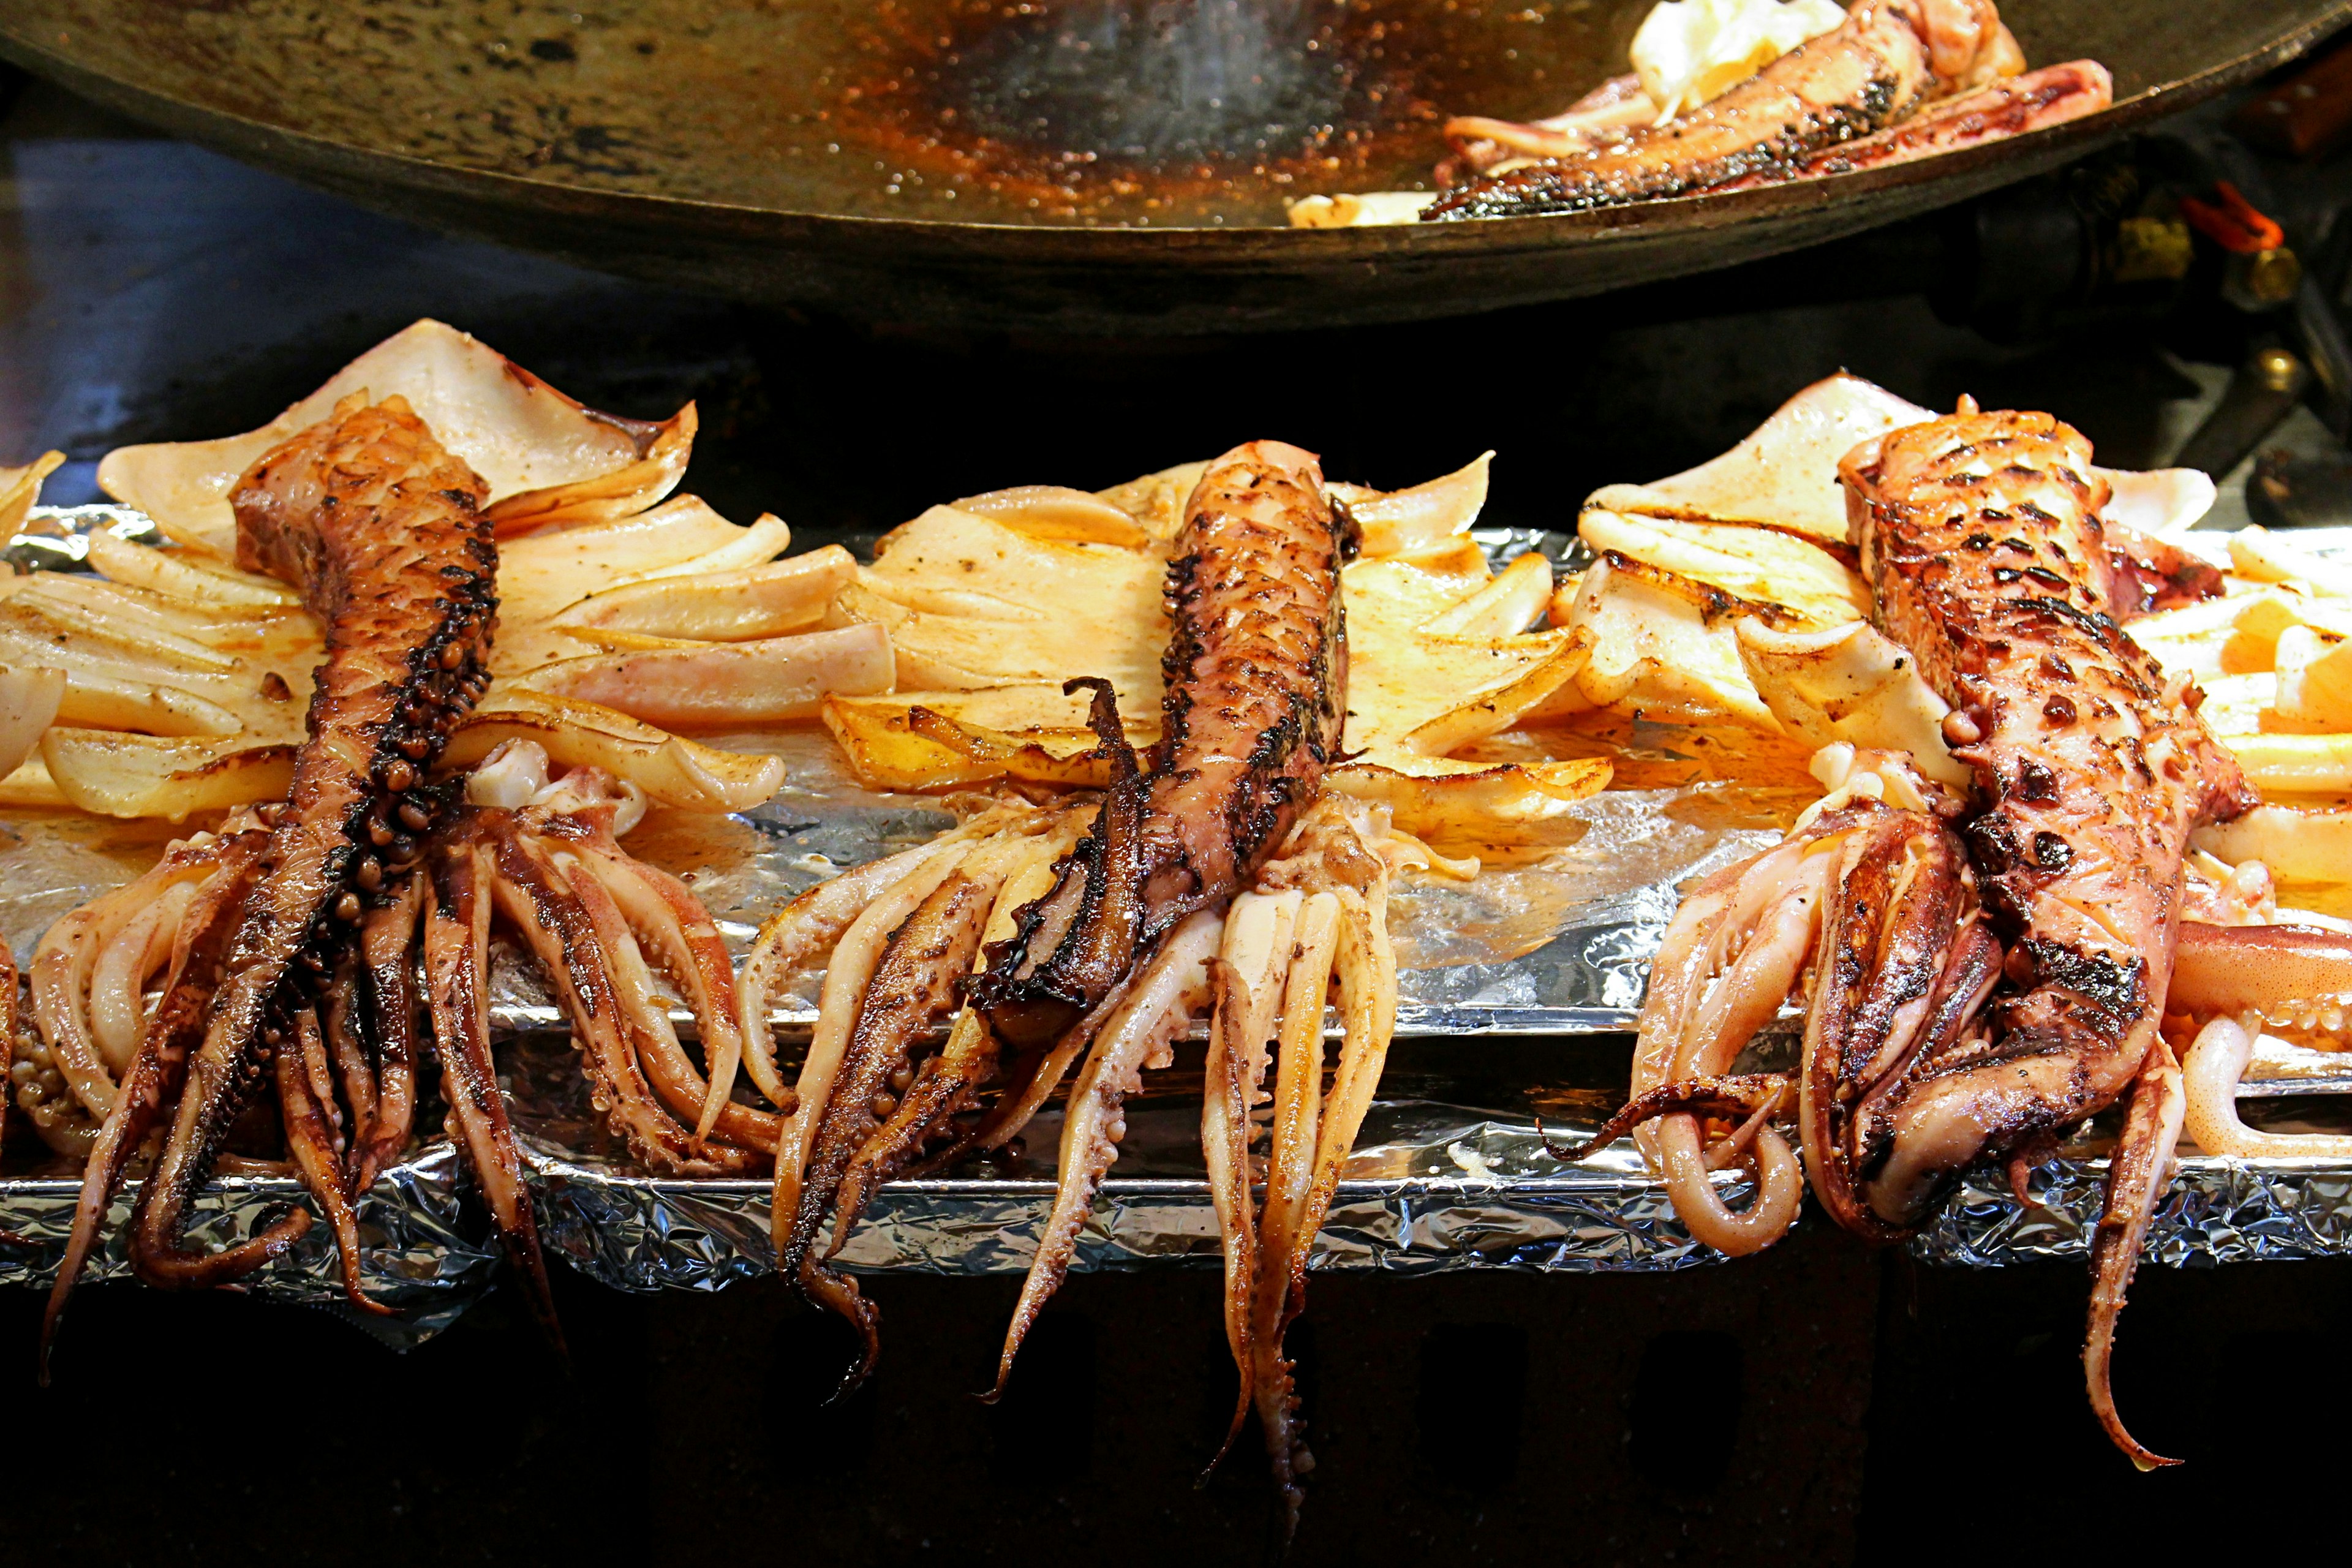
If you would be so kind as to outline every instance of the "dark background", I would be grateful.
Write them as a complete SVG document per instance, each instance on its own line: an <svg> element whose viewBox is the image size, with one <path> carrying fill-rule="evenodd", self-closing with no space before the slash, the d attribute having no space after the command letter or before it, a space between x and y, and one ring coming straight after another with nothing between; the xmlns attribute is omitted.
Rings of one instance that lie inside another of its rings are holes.
<svg viewBox="0 0 2352 1568"><path fill-rule="evenodd" d="M1800 385L1843 365L1921 402L2046 406L2084 428L2116 466L2162 461L2210 402L2240 345L2205 322L2029 322L1984 301L1981 215L1960 214L1754 268L1587 302L1418 327L1181 343L1044 341L884 330L675 296L405 226L141 132L40 86L0 79L0 459L68 451L49 500L95 500L89 468L116 443L220 435L260 425L365 347L423 313L458 324L594 406L655 418L696 397L704 426L688 486L739 520L773 510L814 541L886 529L934 501L1024 481L1099 486L1263 435L1318 449L1335 478L1403 486L1497 448L1492 521L1562 528L1598 483L1665 474L1722 450ZM1275 1510L1253 1451L1195 1489L1233 1395L1211 1273L1075 1277L1037 1329L1003 1405L975 1403L1016 1287L1013 1280L876 1279L890 1329L878 1376L845 1407L822 1408L847 1346L774 1288L633 1299L561 1275L570 1371L502 1296L416 1351L395 1356L325 1314L235 1299L94 1286L79 1297L52 1389L31 1380L38 1299L0 1292L0 1410L15 1460L0 1510L0 1563L220 1562L913 1562L1102 1555L1142 1563L1272 1562ZM1870 1252L1813 1220L1784 1245L1744 1263L1663 1277L1318 1278L1296 1336L1318 1468L1292 1563L2044 1562L2284 1539L2298 1518L2329 1519L2343 1457L2323 1421L2352 1402L2352 1261L2142 1273L2120 1338L2119 1397L2137 1433L2188 1467L2142 1478L2107 1447L2085 1407L2078 1358L2087 1279L2076 1263L1946 1272ZM2326 445L2303 415L2281 440Z"/></svg>

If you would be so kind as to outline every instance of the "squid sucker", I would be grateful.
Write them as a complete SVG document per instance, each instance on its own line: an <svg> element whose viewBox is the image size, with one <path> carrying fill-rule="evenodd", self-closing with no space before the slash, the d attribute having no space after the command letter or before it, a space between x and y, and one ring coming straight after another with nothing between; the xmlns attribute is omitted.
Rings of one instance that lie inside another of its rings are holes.
<svg viewBox="0 0 2352 1568"><path fill-rule="evenodd" d="M293 1160L339 1232L347 1291L361 1305L350 1215L354 1187L339 1154L325 1034L341 1033L332 979L356 953L368 912L398 894L440 807L440 794L424 784L452 731L487 687L497 560L481 479L445 449L399 396L371 405L354 395L325 419L263 456L233 491L240 565L289 578L324 626L326 646L286 803L265 810L223 847L223 868L181 924L168 980L91 1152L71 1238L49 1305L51 1331L90 1249L110 1199L157 1119L169 1116L168 1133L134 1204L130 1254L138 1274L154 1285L192 1288L233 1281L288 1249L311 1223L301 1208L247 1240L205 1256L184 1244L188 1203L220 1157L232 1125L267 1076L278 1085ZM385 1143L362 1128L357 1148L380 1152Z"/></svg>
<svg viewBox="0 0 2352 1568"><path fill-rule="evenodd" d="M2140 542L2111 536L2100 515L2110 499L2083 436L2043 413L1981 413L1965 398L1958 414L1895 430L1858 447L1841 462L1850 527L1881 629L1912 654L1927 685L1948 705L1942 740L1973 781L1962 797L1924 779L1905 758L1832 748L1815 760L1831 793L1780 846L1690 889L1654 964L1629 1104L1602 1137L1634 1125L1695 1237L1735 1255L1769 1245L1793 1222L1806 1180L1831 1217L1873 1242L1898 1242L1926 1224L1971 1165L2005 1161L2014 1190L2065 1134L2119 1100L2130 1102L2092 1254L2095 1280L2084 1363L2094 1410L2117 1447L2144 1468L2164 1462L2133 1440L2115 1412L2107 1374L2114 1327L2182 1123L2181 1071L2162 1032L2178 950L2217 951L2213 928L2182 923L2189 833L2257 804L2235 760L2197 716L2201 695L2186 678L2167 678L2120 624L2151 601ZM1775 1075L1729 1076L1739 1051L1792 994L1810 994L1801 1068L1792 1083ZM2250 927L2239 940L2288 989L2344 981L2311 932ZM1709 1180L1730 1162L1756 1173L1756 1199L1735 1213ZM1774 1122L1794 1113L1803 1169ZM2175 572L2165 592L2212 591ZM1737 1129L1708 1147L1706 1122ZM2220 994L2203 980L2190 1004Z"/></svg>
<svg viewBox="0 0 2352 1568"><path fill-rule="evenodd" d="M1163 658L1163 731L1155 767L1140 772L1118 721L1115 694L1096 681L1094 726L1119 771L1097 820L1046 894L1020 912L1016 936L990 952L990 968L971 981L966 994L1002 1041L1021 1047L1038 1047L1100 1013L1147 955L1189 914L1222 909L1288 829L1337 752L1344 718L1345 641L1338 572L1353 549L1350 521L1327 500L1315 458L1283 443L1259 441L1234 449L1209 467L1190 499L1166 581L1172 637Z"/></svg>

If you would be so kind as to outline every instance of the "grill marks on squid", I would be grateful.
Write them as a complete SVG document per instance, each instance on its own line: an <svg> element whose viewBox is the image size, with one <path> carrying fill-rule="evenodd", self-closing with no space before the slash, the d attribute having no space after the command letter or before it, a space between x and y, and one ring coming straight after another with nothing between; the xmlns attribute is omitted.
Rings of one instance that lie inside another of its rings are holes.
<svg viewBox="0 0 2352 1568"><path fill-rule="evenodd" d="M1172 635L1164 659L1163 739L1149 769L1126 741L1110 683L1082 677L1069 689L1092 689L1089 720L1114 775L1099 804L1003 820L972 847L950 849L933 874L918 866L896 884L856 890L870 903L849 921L850 899L823 924L833 945L814 1036L779 1152L774 1214L780 1271L856 1328L863 1350L846 1382L863 1379L877 1353L877 1311L833 1264L877 1184L919 1162L932 1167L1011 1140L1083 1057L1061 1153L1061 1189L1001 1362L1008 1367L1029 1320L1059 1284L1097 1183L1116 1159L1127 1093L1206 994L1204 959L1214 954L1217 918L1291 828L1340 742L1346 653L1338 573L1353 542L1353 525L1328 501L1314 456L1276 442L1239 447L1211 465L1192 494L1165 580ZM746 969L753 997L799 961L817 930L821 890L771 924ZM953 1124L992 1078L1001 1084L996 1103L970 1128ZM946 1046L918 1062L920 1043L952 1016Z"/></svg>
<svg viewBox="0 0 2352 1568"><path fill-rule="evenodd" d="M1982 414L1964 400L1959 412L1866 441L1841 462L1852 533L1879 621L1950 706L1943 739L1976 778L1968 799L1944 795L1901 759L1869 753L1845 758L1846 778L1780 846L1707 879L1685 897L1653 966L1630 1103L1608 1131L1657 1118L1646 1144L1691 1235L1733 1255L1770 1243L1795 1218L1796 1180L1769 1126L1779 1088L1725 1078L1736 1055L1808 973L1810 996L1797 1108L1808 1174L1822 1206L1845 1228L1883 1243L1910 1236L1979 1161L2006 1161L2013 1191L2064 1133L2126 1094L2131 1104L2093 1250L2094 1287L2084 1362L2093 1407L2118 1447L2144 1468L2165 1463L2134 1441L2116 1416L2107 1378L2115 1324L2180 1124L2180 1073L2158 1032L2174 969L2189 829L2253 803L2239 769L2196 717L2193 688L2164 673L2117 626L2147 601L2145 542L2110 540L2099 514L2109 500L2083 437L2044 414ZM2182 999L2210 1006L2273 993L2306 996L2328 973L2273 935L2249 942L2265 971L2232 987L2191 956ZM1745 1211L1728 1211L1707 1173L1734 1158L1756 1169L1758 1196ZM1694 1111L1738 1125L1709 1151L1701 1144ZM2195 573L2159 569L2176 592L2195 593ZM2192 955L2219 950L2200 935Z"/></svg>

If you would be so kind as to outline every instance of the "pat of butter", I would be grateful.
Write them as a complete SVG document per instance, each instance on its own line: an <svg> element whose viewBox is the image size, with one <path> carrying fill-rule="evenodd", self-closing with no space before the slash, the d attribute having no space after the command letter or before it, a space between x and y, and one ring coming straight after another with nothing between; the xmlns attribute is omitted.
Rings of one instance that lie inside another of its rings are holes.
<svg viewBox="0 0 2352 1568"><path fill-rule="evenodd" d="M1446 1152L1454 1164L1475 1181L1497 1184L1504 1178L1485 1154L1465 1142L1455 1142L1448 1146Z"/></svg>
<svg viewBox="0 0 2352 1568"><path fill-rule="evenodd" d="M1287 211L1291 227L1336 227L1411 224L1418 221L1420 213L1437 198L1427 192L1386 191L1304 197L1288 205Z"/></svg>
<svg viewBox="0 0 2352 1568"><path fill-rule="evenodd" d="M1662 0L1641 24L1631 47L1631 60L1648 97L1661 107L1659 123L1710 100L1810 39L1842 26L1847 15L1834 0Z"/></svg>

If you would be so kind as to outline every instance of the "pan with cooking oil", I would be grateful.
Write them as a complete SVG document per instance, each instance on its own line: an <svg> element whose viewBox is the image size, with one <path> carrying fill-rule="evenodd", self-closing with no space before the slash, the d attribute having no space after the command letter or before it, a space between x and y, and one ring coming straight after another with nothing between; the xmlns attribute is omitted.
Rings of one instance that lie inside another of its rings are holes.
<svg viewBox="0 0 2352 1568"><path fill-rule="evenodd" d="M882 320L1092 333L1228 331L1469 313L1705 270L1874 226L2050 168L2127 129L2260 74L2352 18L2352 0L2009 0L2001 11L2035 62L2091 57L2114 70L2116 106L2082 121L1928 161L1780 186L1566 216L1333 230L1289 228L1286 204L1311 194L1428 187L1450 114L1540 118L1618 71L1648 0L24 0L0 6L0 54L155 125L399 215L656 281Z"/></svg>

